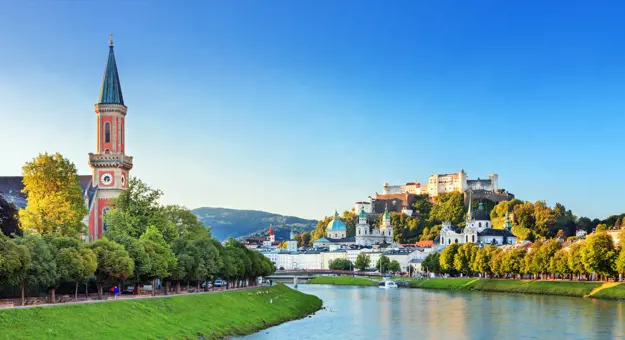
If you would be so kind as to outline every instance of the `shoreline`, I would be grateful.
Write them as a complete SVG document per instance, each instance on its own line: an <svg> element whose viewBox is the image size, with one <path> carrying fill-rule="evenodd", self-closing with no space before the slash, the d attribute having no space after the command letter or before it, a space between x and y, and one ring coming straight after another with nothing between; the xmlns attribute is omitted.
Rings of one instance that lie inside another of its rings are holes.
<svg viewBox="0 0 625 340"><path fill-rule="evenodd" d="M420 279L400 280L407 282L409 289L449 290L493 292L534 295L550 295L618 301L625 301L625 283L586 281L542 280L493 279L475 278L426 278ZM328 277L333 279L310 280L309 284L349 285L356 286L377 286L377 282L366 279L347 277ZM373 284L363 282L368 281Z"/></svg>
<svg viewBox="0 0 625 340"><path fill-rule="evenodd" d="M282 284L269 287L261 287L236 291L228 291L221 293L180 295L164 299L140 299L118 300L113 303L70 304L49 308L25 308L0 310L0 322L4 327L0 335L0 339L65 339L69 338L128 339L162 338L175 339L223 339L238 336L245 336L286 322L304 318L322 309L322 302L318 297L297 291ZM115 315L114 320L109 317Z"/></svg>

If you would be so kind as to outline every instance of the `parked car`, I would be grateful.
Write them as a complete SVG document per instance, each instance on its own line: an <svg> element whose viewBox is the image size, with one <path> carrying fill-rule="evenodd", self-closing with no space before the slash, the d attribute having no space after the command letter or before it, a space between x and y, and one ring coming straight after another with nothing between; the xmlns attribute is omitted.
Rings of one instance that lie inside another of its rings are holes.
<svg viewBox="0 0 625 340"><path fill-rule="evenodd" d="M211 288L212 287L212 283L210 282L203 282L201 285L202 288L206 288L208 285L208 288Z"/></svg>
<svg viewBox="0 0 625 340"><path fill-rule="evenodd" d="M127 286L122 292L122 294L134 294L135 290L135 286Z"/></svg>

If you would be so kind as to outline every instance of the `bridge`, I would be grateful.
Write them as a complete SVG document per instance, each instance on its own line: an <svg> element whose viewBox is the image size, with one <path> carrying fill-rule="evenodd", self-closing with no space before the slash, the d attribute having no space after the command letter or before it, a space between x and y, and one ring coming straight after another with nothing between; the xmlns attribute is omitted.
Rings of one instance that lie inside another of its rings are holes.
<svg viewBox="0 0 625 340"><path fill-rule="evenodd" d="M283 282L291 282L292 280L294 286L297 286L299 280L303 280L306 281L318 276L349 276L372 277L380 277L382 274L375 272L360 272L356 271L334 270L328 270L321 269L317 270L285 270L277 271L273 274L265 278L268 280Z"/></svg>

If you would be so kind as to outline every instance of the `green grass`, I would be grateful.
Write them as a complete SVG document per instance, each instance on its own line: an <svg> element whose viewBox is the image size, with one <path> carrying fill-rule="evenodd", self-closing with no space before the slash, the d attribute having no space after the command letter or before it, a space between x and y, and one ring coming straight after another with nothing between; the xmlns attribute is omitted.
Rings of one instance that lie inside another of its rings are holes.
<svg viewBox="0 0 625 340"><path fill-rule="evenodd" d="M307 282L313 284L321 284L344 285L369 286L378 286L378 282L374 281L364 278L360 278L348 276L320 276L312 279Z"/></svg>
<svg viewBox="0 0 625 340"><path fill-rule="evenodd" d="M601 299L618 300L625 300L625 284L620 284L618 285L610 288L604 289L596 293L591 296L593 298Z"/></svg>
<svg viewBox="0 0 625 340"><path fill-rule="evenodd" d="M553 295L583 297L588 294L594 289L601 286L601 283L593 282L550 281L534 280L500 280L486 279L464 278L433 278L429 279L413 280L410 283L411 288L442 289L456 289L501 292L533 294ZM610 294L610 289L617 289L619 286L612 288L603 290L592 297L597 297L601 294ZM625 299L625 289L620 293L614 293L615 295L624 294L620 296Z"/></svg>
<svg viewBox="0 0 625 340"><path fill-rule="evenodd" d="M123 300L100 303L68 305L22 309L12 309L0 311L0 339L196 339L200 338L217 339L232 335L245 335L287 321L299 318L321 309L322 301L315 296L304 294L280 284L276 286L222 293L182 295L170 298Z"/></svg>

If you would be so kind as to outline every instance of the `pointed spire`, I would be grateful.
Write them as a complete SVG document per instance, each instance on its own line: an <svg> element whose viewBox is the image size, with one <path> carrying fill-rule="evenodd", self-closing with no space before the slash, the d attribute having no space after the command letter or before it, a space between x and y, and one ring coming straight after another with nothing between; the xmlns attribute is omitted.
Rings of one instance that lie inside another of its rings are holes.
<svg viewBox="0 0 625 340"><path fill-rule="evenodd" d="M334 219L338 219L340 215L339 216L338 210L335 210Z"/></svg>
<svg viewBox="0 0 625 340"><path fill-rule="evenodd" d="M111 32L109 43L109 54L103 78L98 104L119 104L124 105L121 87L113 49L112 33Z"/></svg>
<svg viewBox="0 0 625 340"><path fill-rule="evenodd" d="M467 221L471 221L472 219L473 214L472 213L472 191L469 191L469 203L467 215Z"/></svg>
<svg viewBox="0 0 625 340"><path fill-rule="evenodd" d="M272 227L272 224L270 224L270 227L268 233L271 237L272 234L273 236L274 234Z"/></svg>

